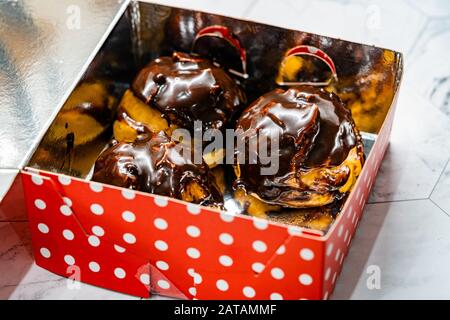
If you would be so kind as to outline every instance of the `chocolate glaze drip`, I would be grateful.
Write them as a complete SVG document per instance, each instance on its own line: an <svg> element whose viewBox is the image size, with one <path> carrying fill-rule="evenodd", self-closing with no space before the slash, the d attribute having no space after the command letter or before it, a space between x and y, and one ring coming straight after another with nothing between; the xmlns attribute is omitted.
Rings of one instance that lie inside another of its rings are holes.
<svg viewBox="0 0 450 320"><path fill-rule="evenodd" d="M180 153L175 142L162 132L144 140L137 140L132 143L115 143L101 154L95 164L93 180L118 186L132 189L181 199L183 193L189 184L196 183L203 189L204 194L199 204L206 205L221 206L223 198L215 183L214 178L206 164L196 165L190 160L194 157L188 148L184 149L184 153Z"/></svg>
<svg viewBox="0 0 450 320"><path fill-rule="evenodd" d="M257 153L258 164L239 164L240 178L235 182L235 187L241 187L267 201L282 204L285 197L293 197L307 200L311 191L298 180L299 175L313 169L339 165L346 159L351 149L357 145L362 155L362 142L353 122L350 110L346 108L337 95L312 86L302 86L287 90L277 89L264 95L258 99L245 110L237 122L237 128L251 135L256 133L279 141L279 149L276 154L279 158L279 171L273 175L261 175L261 162ZM337 191L346 179L349 172L342 172L335 177L327 176L326 186L321 185L322 192Z"/></svg>
<svg viewBox="0 0 450 320"><path fill-rule="evenodd" d="M141 140L149 138L153 133L149 127L143 123L141 122L136 121L128 115L125 109L121 106L119 106L117 113L116 119L119 121L123 121L134 130L136 131L137 135L137 139Z"/></svg>
<svg viewBox="0 0 450 320"><path fill-rule="evenodd" d="M222 129L235 112L239 110L245 103L245 96L243 92L230 76L223 70L215 66L208 60L181 53L175 52L172 57L162 57L152 61L149 65L142 69L132 84L132 89L139 98L149 105L158 109L169 122L188 129L194 129L194 121L198 120L202 121L203 130L211 128Z"/></svg>

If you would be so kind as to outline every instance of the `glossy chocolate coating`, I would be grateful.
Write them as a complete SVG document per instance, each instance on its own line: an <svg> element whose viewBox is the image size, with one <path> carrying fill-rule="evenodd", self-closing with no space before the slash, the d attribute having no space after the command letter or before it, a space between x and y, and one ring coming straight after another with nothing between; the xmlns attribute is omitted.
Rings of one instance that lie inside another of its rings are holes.
<svg viewBox="0 0 450 320"><path fill-rule="evenodd" d="M234 185L255 194L261 199L269 202L283 205L283 200L288 198L307 199L312 191L298 180L298 176L315 168L340 165L346 158L350 150L357 146L362 155L362 143L351 116L350 110L346 108L337 95L312 86L302 86L285 90L277 89L264 95L258 99L245 110L237 122L237 128L247 132L257 132L261 135L279 140L279 149L276 153L279 157L279 171L273 175L261 175L261 161L256 164L243 163L239 165L240 176ZM326 186L321 185L321 192L337 192L347 173L341 173L335 177L326 177L327 181Z"/></svg>
<svg viewBox="0 0 450 320"><path fill-rule="evenodd" d="M233 115L245 103L245 96L243 92L230 76L223 70L215 66L208 60L191 56L186 54L175 52L172 57L160 57L142 69L132 84L133 91L139 98L149 105L158 109L169 122L184 128L192 130L196 120L202 121L203 130L211 128L222 129Z"/></svg>
<svg viewBox="0 0 450 320"><path fill-rule="evenodd" d="M204 193L199 204L219 206L223 203L223 198L215 183L214 178L206 164L196 165L191 160L193 156L189 149L184 149L184 153L180 153L175 142L161 132L145 140L137 140L132 143L117 142L101 154L95 164L93 180L118 186L151 193L182 199L182 195L189 184L196 183L201 187Z"/></svg>

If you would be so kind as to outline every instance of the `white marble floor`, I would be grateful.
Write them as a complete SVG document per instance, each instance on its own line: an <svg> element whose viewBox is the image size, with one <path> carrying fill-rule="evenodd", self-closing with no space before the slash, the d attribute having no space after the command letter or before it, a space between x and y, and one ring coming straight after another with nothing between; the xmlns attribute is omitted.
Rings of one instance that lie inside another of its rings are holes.
<svg viewBox="0 0 450 320"><path fill-rule="evenodd" d="M450 47L450 2L445 0L423 1L417 0L377 1L341 0L287 0L281 1L257 0L228 1L222 0L155 0L155 2L196 9L283 26L399 50L405 54L405 72L390 145L378 177L334 293L331 299L398 299L407 298L430 299L450 299L450 278L447 274L450 264L450 64L448 57ZM32 259L25 217L16 217L13 222L0 217L0 298L19 299L134 299L124 295L82 284L80 288L71 288L67 281L35 266ZM373 269L380 270L380 286L367 286Z"/></svg>

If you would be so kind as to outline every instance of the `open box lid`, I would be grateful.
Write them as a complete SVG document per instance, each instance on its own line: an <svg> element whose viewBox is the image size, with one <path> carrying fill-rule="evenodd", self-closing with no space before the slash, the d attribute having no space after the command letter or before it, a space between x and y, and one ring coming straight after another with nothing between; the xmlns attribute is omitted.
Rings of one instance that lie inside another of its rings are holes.
<svg viewBox="0 0 450 320"><path fill-rule="evenodd" d="M0 3L0 43L2 47L2 58L4 66L0 71L0 103L2 107L2 115L0 119L0 145L2 149L0 156L1 183L0 192L0 199L4 198L14 177L33 151L35 146L41 139L59 109L123 12L128 5L128 1L96 1L66 0L54 2L47 2L32 0L25 3L8 1Z"/></svg>

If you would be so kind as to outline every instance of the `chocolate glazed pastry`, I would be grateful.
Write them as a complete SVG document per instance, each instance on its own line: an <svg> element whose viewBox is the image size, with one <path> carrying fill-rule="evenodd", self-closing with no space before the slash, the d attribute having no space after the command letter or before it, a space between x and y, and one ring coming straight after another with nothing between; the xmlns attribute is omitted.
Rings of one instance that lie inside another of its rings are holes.
<svg viewBox="0 0 450 320"><path fill-rule="evenodd" d="M109 127L114 115L116 103L116 99L112 93L112 86L106 81L95 80L83 82L76 87L58 114L49 130L49 132L45 138L46 143L53 144L63 141L69 142L74 148L88 143L94 140L100 135Z"/></svg>
<svg viewBox="0 0 450 320"><path fill-rule="evenodd" d="M125 142L115 142L99 156L95 164L93 180L118 186L171 197L190 202L218 207L222 207L223 198L208 167L205 163L197 165L192 162L193 155L186 146L181 154L181 149L177 148L178 143L170 139L163 131L158 134L154 134L144 139L129 143Z"/></svg>
<svg viewBox="0 0 450 320"><path fill-rule="evenodd" d="M350 110L346 108L337 95L312 86L302 86L285 90L277 89L262 96L247 108L237 122L237 128L251 135L256 133L270 139L268 143L278 138L279 148L271 158L273 162L278 156L279 170L274 174L264 176L261 172L262 164L258 155L256 164L240 163L238 156L235 168L236 177L235 188L240 189L266 203L283 207L302 208L324 206L342 198L351 188L360 172L364 159L362 140L352 119ZM250 149L246 139L246 150Z"/></svg>
<svg viewBox="0 0 450 320"><path fill-rule="evenodd" d="M146 67L142 69L133 83L132 88L134 94L148 105L155 108L161 112L163 117L170 123L189 130L194 130L194 121L201 120L203 130L211 128L222 130L228 121L245 103L245 96L243 92L231 77L222 69L214 65L208 60L183 53L175 52L172 57L162 57L153 61Z"/></svg>
<svg viewBox="0 0 450 320"><path fill-rule="evenodd" d="M224 130L235 113L243 108L246 101L245 95L241 89L225 71L215 66L209 60L181 53L175 52L172 57L162 57L152 61L149 65L142 69L134 81L130 90L126 91L118 108L118 116L114 124L114 136L119 141L131 142L149 133L163 131L171 137L173 130L180 127L194 132L194 121L201 121L201 128L203 132L208 129ZM217 165L223 159L224 153L222 149L204 155L204 159L211 168Z"/></svg>

